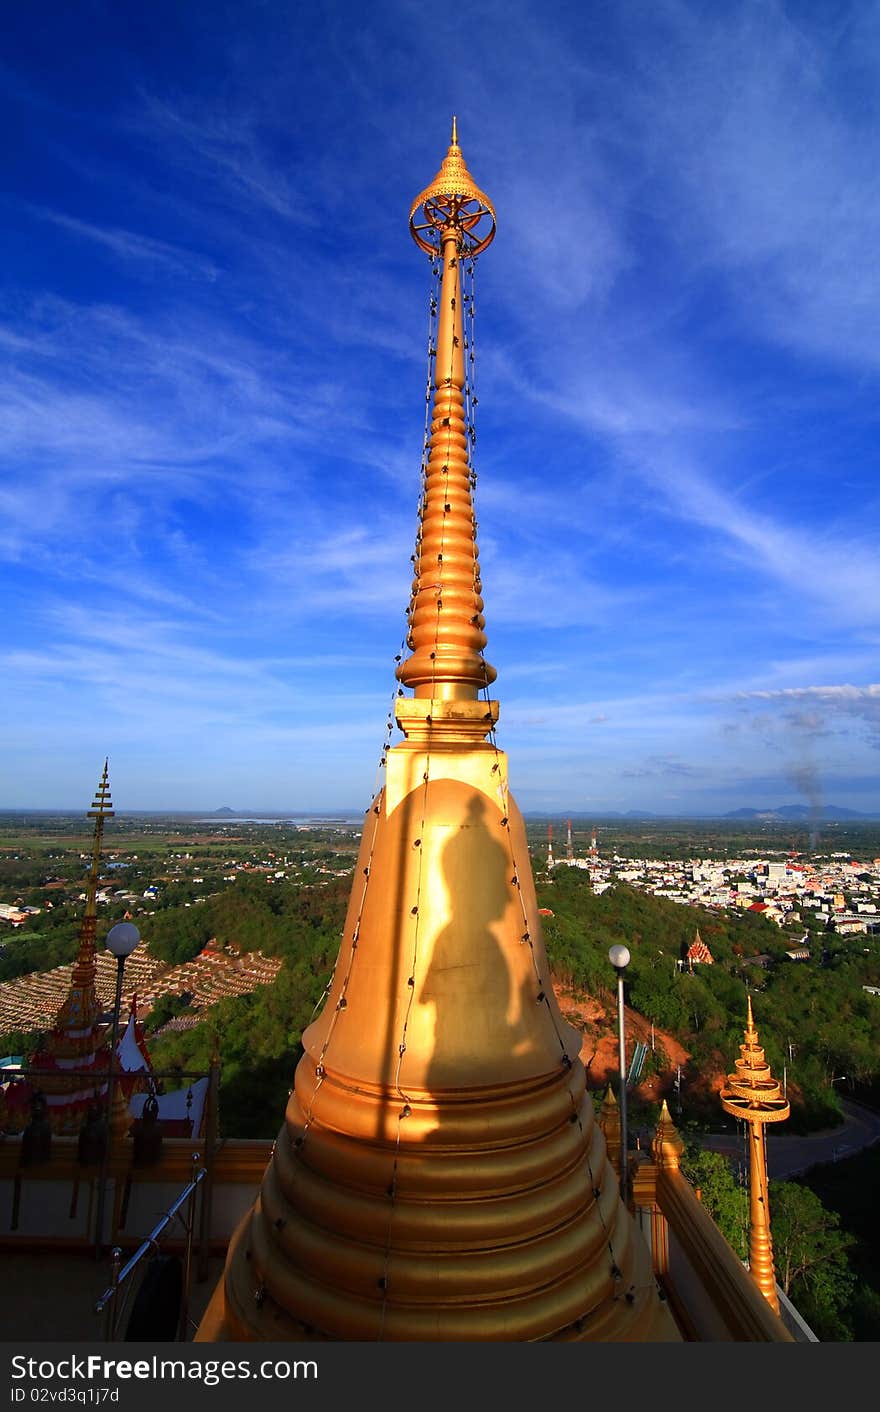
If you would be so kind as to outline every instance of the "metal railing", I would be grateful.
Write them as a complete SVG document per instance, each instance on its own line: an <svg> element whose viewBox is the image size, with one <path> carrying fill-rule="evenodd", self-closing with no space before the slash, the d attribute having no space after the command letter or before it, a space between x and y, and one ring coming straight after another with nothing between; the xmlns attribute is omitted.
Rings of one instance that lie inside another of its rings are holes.
<svg viewBox="0 0 880 1412"><path fill-rule="evenodd" d="M201 1132L190 1132L187 1140L204 1143L204 1163L207 1170L207 1186L203 1194L199 1257L199 1278L204 1279L207 1267L207 1250L213 1201L213 1168L218 1139L218 1108L220 1073L219 1060L212 1060L208 1070L190 1070L179 1068L133 1072L122 1077L148 1081L150 1093L165 1092L156 1085L170 1079L183 1086L188 1083L187 1120L190 1116L193 1080L208 1079L208 1088L201 1120ZM8 1065L0 1071L0 1085L12 1089L18 1084L29 1083L34 1091L44 1093L61 1079L67 1083L80 1079L83 1089L91 1087L94 1100L106 1106L107 1093L97 1087L101 1081L109 1082L110 1068L73 1068L51 1073L34 1065ZM107 1182L107 1162L112 1146L118 1155L120 1150L110 1131L110 1113L105 1113L104 1151L98 1181L100 1210L94 1233L95 1252L99 1258L116 1234L113 1217L108 1240L104 1238L103 1219L104 1190ZM17 1229L22 1174L37 1177L48 1161L46 1154L16 1174L12 1229ZM21 1126L0 1130L0 1141L24 1142ZM124 1226L131 1177L129 1172L120 1225ZM159 1118L160 1133L165 1123L180 1120ZM76 1182L71 1217L75 1212Z"/></svg>
<svg viewBox="0 0 880 1412"><path fill-rule="evenodd" d="M207 1175L206 1168L198 1165L202 1159L198 1153L192 1155L193 1178L123 1267L121 1247L115 1246L111 1254L111 1283L96 1302L94 1311L96 1315L104 1314L104 1341L115 1341L118 1336L119 1320L125 1309L125 1298L120 1307L120 1291L147 1253L158 1254L160 1238L177 1217L183 1221L185 1233L184 1263L180 1309L177 1330L177 1341L187 1341L196 1199L197 1190ZM186 1216L181 1217L180 1213L186 1205Z"/></svg>

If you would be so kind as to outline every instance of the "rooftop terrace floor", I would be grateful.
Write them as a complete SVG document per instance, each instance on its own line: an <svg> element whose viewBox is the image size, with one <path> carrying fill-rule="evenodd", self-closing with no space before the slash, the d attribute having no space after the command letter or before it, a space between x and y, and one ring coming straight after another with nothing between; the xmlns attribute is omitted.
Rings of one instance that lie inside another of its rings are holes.
<svg viewBox="0 0 880 1412"><path fill-rule="evenodd" d="M93 1252L39 1250L17 1251L8 1249L0 1251L0 1340L5 1342L66 1341L92 1344L104 1342L104 1316L94 1313L95 1303L110 1283L110 1265L108 1257L98 1260ZM201 1318L224 1267L224 1257L209 1257L206 1278L199 1282L194 1257L194 1269L189 1302L190 1337ZM138 1283L150 1260L147 1255L131 1278L133 1285L119 1321L119 1338L124 1339L128 1316L136 1295Z"/></svg>

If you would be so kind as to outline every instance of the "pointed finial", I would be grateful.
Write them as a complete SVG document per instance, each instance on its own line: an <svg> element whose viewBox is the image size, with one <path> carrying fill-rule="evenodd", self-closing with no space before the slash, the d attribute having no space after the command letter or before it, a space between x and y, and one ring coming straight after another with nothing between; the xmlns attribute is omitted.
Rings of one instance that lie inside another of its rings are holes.
<svg viewBox="0 0 880 1412"><path fill-rule="evenodd" d="M662 1102L661 1110L652 1144L652 1155L657 1166L678 1168L685 1145L670 1115L665 1097Z"/></svg>
<svg viewBox="0 0 880 1412"><path fill-rule="evenodd" d="M755 1027L753 1017L751 995L747 993L747 1028L752 1031Z"/></svg>
<svg viewBox="0 0 880 1412"><path fill-rule="evenodd" d="M105 758L102 775L96 790L91 809L87 812L87 817L101 819L115 816L112 807L108 770L109 764L108 758Z"/></svg>
<svg viewBox="0 0 880 1412"><path fill-rule="evenodd" d="M613 1090L609 1084L606 1091L597 1122L605 1138L607 1154L615 1173L620 1176L621 1140L621 1114Z"/></svg>
<svg viewBox="0 0 880 1412"><path fill-rule="evenodd" d="M468 255L480 254L490 244L495 234L495 213L489 198L476 185L468 170L458 143L457 118L452 116L451 144L433 181L414 201L410 214L410 233L419 247L433 257L439 252L441 231L453 228L457 231L463 251Z"/></svg>

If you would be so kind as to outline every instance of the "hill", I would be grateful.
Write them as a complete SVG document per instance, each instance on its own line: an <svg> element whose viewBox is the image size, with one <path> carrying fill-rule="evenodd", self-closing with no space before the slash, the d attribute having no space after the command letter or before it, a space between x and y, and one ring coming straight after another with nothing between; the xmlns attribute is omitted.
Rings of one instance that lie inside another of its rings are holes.
<svg viewBox="0 0 880 1412"><path fill-rule="evenodd" d="M743 808L724 814L725 819L738 820L796 821L808 823L853 820L871 820L877 815L866 813L843 807L830 805L814 808L808 805L796 804L761 809Z"/></svg>
<svg viewBox="0 0 880 1412"><path fill-rule="evenodd" d="M880 1004L862 988L880 973L880 946L855 947L845 938L831 939L809 963L793 964L787 957L788 940L776 925L753 913L713 912L659 898L620 882L597 897L582 871L567 868L538 881L539 903L550 913L543 921L548 957L560 990L592 997L608 1014L614 1014L614 974L607 957L610 945L624 941L633 956L627 971L627 1000L634 1011L668 1035L689 1055L682 1077L682 1095L687 1111L718 1123L717 1091L739 1053L745 1020L747 992L751 994L762 1043L776 1076L786 1075L793 1109L788 1131L806 1131L840 1122L839 1079L864 1090L880 1076ZM672 1097L676 1063L660 1043L644 1075L658 1079L657 1096ZM715 964L694 966L692 973L678 965L698 928Z"/></svg>

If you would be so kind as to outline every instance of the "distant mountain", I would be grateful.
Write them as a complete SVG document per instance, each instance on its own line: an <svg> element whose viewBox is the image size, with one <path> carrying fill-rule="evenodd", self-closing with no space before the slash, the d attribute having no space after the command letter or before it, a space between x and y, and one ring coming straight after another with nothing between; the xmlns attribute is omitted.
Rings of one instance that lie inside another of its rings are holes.
<svg viewBox="0 0 880 1412"><path fill-rule="evenodd" d="M552 812L536 810L524 811L524 818L531 820L556 819L562 812L570 821L585 822L602 822L612 820L623 820L632 822L656 820L661 821L668 818L676 818L680 816L662 815L641 810L613 811L601 810L586 812L574 810Z"/></svg>
<svg viewBox="0 0 880 1412"><path fill-rule="evenodd" d="M726 813L723 817L727 819L779 821L794 821L807 823L873 819L875 815L837 806L828 805L816 810L805 804L796 804L763 809L743 808Z"/></svg>
<svg viewBox="0 0 880 1412"><path fill-rule="evenodd" d="M234 816L237 812L228 806L223 806L213 811L212 817L224 816Z"/></svg>
<svg viewBox="0 0 880 1412"><path fill-rule="evenodd" d="M745 821L812 824L854 821L880 821L880 810L867 812L829 805L817 811L804 804L762 808L742 808L724 813L691 812L662 814L641 810L618 811L599 809L588 813L580 810L524 811L524 817L530 821L558 819L561 815L579 823L588 822L599 824L616 821L631 823L656 821L659 825L663 823Z"/></svg>

